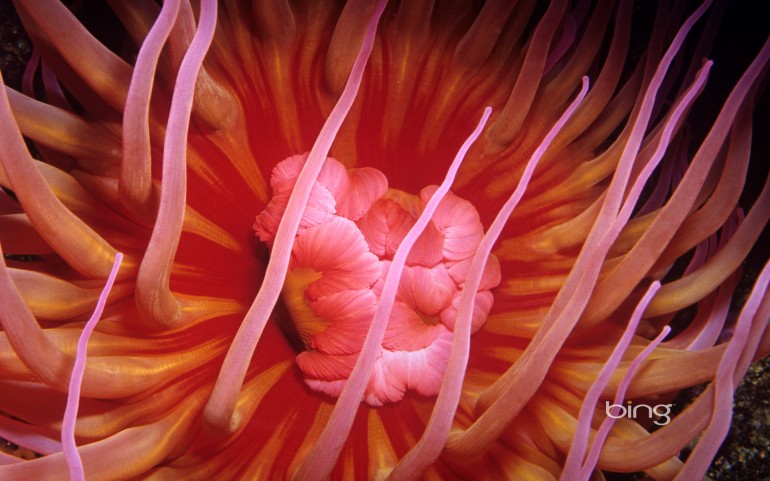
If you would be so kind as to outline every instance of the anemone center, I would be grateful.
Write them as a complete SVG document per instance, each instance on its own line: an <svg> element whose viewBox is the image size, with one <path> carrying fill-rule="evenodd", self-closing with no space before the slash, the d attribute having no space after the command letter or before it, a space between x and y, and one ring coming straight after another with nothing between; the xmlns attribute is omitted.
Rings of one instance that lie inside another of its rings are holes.
<svg viewBox="0 0 770 481"><path fill-rule="evenodd" d="M317 391L337 397L352 372L370 326L393 255L435 191L437 186L425 187L417 196L389 188L385 174L373 168L347 169L335 159L327 158L313 187L291 250L291 258L282 294L293 325L305 346L295 359L307 385ZM471 203L449 193L442 201L427 227L409 254L399 283L398 292L377 359L364 395L366 403L377 405L401 400L407 390L431 397L438 393L450 353L457 305L472 259L484 234L477 210ZM273 196L264 210L257 216L254 228L260 240L272 247L279 224L298 176L307 158L307 154L292 156L275 166L271 178ZM476 294L472 323L473 333L482 327L493 304L492 289L500 283L499 263L492 254Z"/></svg>

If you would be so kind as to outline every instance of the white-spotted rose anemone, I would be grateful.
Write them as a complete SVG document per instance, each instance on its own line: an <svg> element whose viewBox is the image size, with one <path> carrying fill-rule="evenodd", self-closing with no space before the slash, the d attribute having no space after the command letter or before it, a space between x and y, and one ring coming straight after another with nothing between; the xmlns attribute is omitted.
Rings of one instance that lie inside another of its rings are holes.
<svg viewBox="0 0 770 481"><path fill-rule="evenodd" d="M752 361L769 353L770 268L760 273L740 312L730 307L742 263L769 219L770 189L766 185L752 205L739 206L751 155L752 115L770 56L770 43L759 51L700 136L687 119L699 101L713 65L705 60L723 5L660 2L652 20L639 22L633 1L374 1L110 0L118 22L113 36L127 38L121 47L110 51L58 1L15 0L16 8L36 48L21 92L4 87L0 107L0 241L4 259L0 281L0 437L42 455L30 461L0 454L2 480L70 479L493 479L572 480L603 479L603 472L643 472L656 481L701 479L729 428L733 389ZM671 399L681 388L707 382L701 395L675 416ZM686 461L678 455L697 436L698 441Z"/></svg>

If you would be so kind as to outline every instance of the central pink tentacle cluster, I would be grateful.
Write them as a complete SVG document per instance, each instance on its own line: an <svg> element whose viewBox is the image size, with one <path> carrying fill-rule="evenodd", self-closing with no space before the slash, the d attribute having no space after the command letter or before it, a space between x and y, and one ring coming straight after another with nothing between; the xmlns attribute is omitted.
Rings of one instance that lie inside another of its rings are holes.
<svg viewBox="0 0 770 481"><path fill-rule="evenodd" d="M327 158L313 188L296 237L283 291L283 297L295 327L306 348L296 359L308 385L313 389L337 397L353 369L373 317L393 255L437 187L425 187L418 197L388 188L387 178L380 171L370 168L347 169L335 159ZM364 395L366 402L373 405L399 401L408 389L429 397L438 393L450 354L457 305L472 259L484 234L478 213L471 203L449 193L440 204L429 225L411 251L400 279L398 292L376 363ZM254 228L259 238L271 246L290 195L308 155L296 155L281 162L274 168L271 179L273 195L265 210L257 216ZM493 304L492 289L500 283L500 268L495 256L491 255L476 295L472 323L473 333L482 326Z"/></svg>

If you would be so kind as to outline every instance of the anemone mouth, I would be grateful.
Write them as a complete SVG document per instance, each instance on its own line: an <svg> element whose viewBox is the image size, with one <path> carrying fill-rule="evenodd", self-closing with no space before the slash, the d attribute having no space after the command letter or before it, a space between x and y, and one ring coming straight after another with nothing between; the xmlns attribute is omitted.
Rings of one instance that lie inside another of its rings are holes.
<svg viewBox="0 0 770 481"><path fill-rule="evenodd" d="M313 390L339 396L356 366L356 359L364 353L383 303L393 303L384 315L386 325L363 397L367 403L377 406L401 400L406 391L415 391L426 396L436 395L446 370L456 325L465 322L458 319L465 290L474 289L470 328L473 333L481 329L493 304L492 290L500 283L499 263L494 255L489 255L481 278L475 281L468 278L484 235L483 226L473 205L438 186L427 186L417 196L388 188L387 178L378 170L371 168L346 169L337 159L327 157L310 189L302 215L296 222L296 232L289 240L291 251L282 289L282 298L290 316L294 335L305 348L295 359L308 384ZM280 250L279 233L285 218L291 215L289 205L301 186L301 175L309 164L309 154L287 158L273 169L270 182L273 196L256 219L254 229L261 242ZM394 274L397 293L388 301L388 286ZM426 215L431 215L419 234L414 233ZM401 255L406 242L414 243L407 255ZM439 195L444 197L435 208L432 203Z"/></svg>
<svg viewBox="0 0 770 481"><path fill-rule="evenodd" d="M719 379L718 385L658 435L639 431L644 422L619 422L595 460L602 470L640 469L661 480L699 470L708 453L683 466L673 455L703 428L710 402L723 415L731 368L739 377L745 358L768 351L757 321L742 313L742 338L721 344L706 321L717 314L697 316L673 339L662 341L658 334L673 312L696 301L701 311L729 296L732 272L766 221L767 194L762 194L745 220L730 217L737 187L722 172L744 171L751 129L750 113L761 74L753 65L719 114L722 139L703 142L717 155L696 153L685 175L686 144L680 126L709 73L710 63L687 77L670 105L653 99L676 81L658 79L670 40L682 36L659 18L645 62L627 76L608 80L626 61L618 51L630 2L605 10L556 2L527 22L516 20L537 2L492 3L467 9L460 3L425 16L402 5L387 7L359 93L332 149L350 167L380 167L398 190L413 193L439 181L487 99L495 108L489 126L471 148L452 189L475 205L486 230L513 190L517 205L494 250L504 274L485 326L471 339L473 309L452 319L463 319L467 365L451 356L437 401L408 391L400 405L359 409L360 395L341 408L351 436L346 443L330 441L334 401L306 388L303 371L292 362L320 332L316 324L297 326L297 302L267 303L262 343L252 352L238 351L245 377L235 390L231 412L216 419L203 406L229 346L261 284L274 284L264 265L274 257L253 236L254 213L270 205L269 176L279 159L309 148L344 87L363 34L360 19L372 13L365 1L343 5L288 3L289 17L224 1L212 47L188 100L190 120L170 101L176 72L189 72L175 34L156 73L149 116L150 187L132 188L134 170L115 172L133 154L120 151L119 136L130 146L141 146L141 138L119 128L121 89L99 87L92 68L75 80L60 57L58 69L69 96L80 104L67 115L50 110L40 117L73 128L74 136L100 132L105 145L55 143L60 137L36 130L30 104L8 93L23 133L77 165L49 175L41 186L73 186L80 202L66 204L86 226L77 239L110 241L89 251L54 236L51 224L13 226L15 247L23 235L45 234L50 245L69 253L66 257L51 252L5 256L18 291L32 311L29 324L46 331L57 366L67 366L70 341L99 285L111 250L127 248L127 259L92 345L94 356L84 384L85 414L79 421L86 455L101 441L121 446L122 427L104 434L88 422L104 412L103 397L157 413L127 416L122 426L142 425L148 440L168 431L190 449L169 450L135 469L136 477L152 471L159 476L213 472L237 459L226 472L233 477L262 472L313 478L319 465L335 476L413 478L423 471L448 477L483 472L550 479L578 472L587 480L594 466L575 466L585 440L599 431L589 417L601 416L600 402L622 391L639 400L655 400L693 382ZM52 437L57 423L20 405L33 396L14 380L38 375L40 389L61 390L61 381L14 342L24 338L4 313L1 373L14 395L0 403ZM80 300L78 306L46 311L41 290L54 285ZM8 183L32 216L37 215L20 172L35 161L12 165L1 159L17 176ZM142 21L122 20L139 45L160 8L152 4ZM211 438L198 437L203 420L231 432L210 457ZM586 71L595 85L579 107L568 109ZM665 269L699 244L684 274L664 277ZM618 438L633 438L644 459L630 466L619 463L630 451ZM30 22L45 31L44 14L19 1ZM29 468L0 468L11 474L61 464L54 456ZM119 372L140 388L117 387L104 372ZM186 13L190 26L209 18L197 6ZM756 304L767 296L760 291L749 297L761 316L767 308ZM44 264L21 263L18 255L39 255ZM161 372L151 373L143 357L160 362ZM103 469L92 456L86 456L86 470ZM407 195L390 192L385 196L408 205ZM122 65L106 54L95 65ZM646 200L635 201L643 184L650 184ZM167 180L186 177L187 192ZM397 245L379 259L395 262ZM765 344L746 342L746 328ZM54 41L44 57L57 60ZM693 368L688 377L677 370L678 364ZM535 78L535 87L526 88L522 78ZM423 298L409 298L430 313ZM449 324L440 316L428 328ZM677 226L667 240L664 224ZM337 445L340 461L325 448ZM718 445L710 433L704 449ZM187 164L173 162L186 150ZM685 214L670 206L690 204ZM96 163L94 152L111 160ZM527 177L526 193L516 186ZM615 373L600 383L607 368ZM499 29L481 29L489 21Z"/></svg>

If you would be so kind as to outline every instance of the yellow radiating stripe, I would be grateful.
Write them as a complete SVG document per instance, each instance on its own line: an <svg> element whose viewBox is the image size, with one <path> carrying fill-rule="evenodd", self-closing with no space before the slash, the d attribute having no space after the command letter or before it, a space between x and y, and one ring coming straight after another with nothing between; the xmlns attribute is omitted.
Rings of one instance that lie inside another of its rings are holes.
<svg viewBox="0 0 770 481"><path fill-rule="evenodd" d="M236 408L244 421L240 425L246 425L245 420L248 420L256 410L264 397L280 378L288 370L292 363L289 359L278 363L270 367L253 378L246 383L239 397Z"/></svg>
<svg viewBox="0 0 770 481"><path fill-rule="evenodd" d="M196 211L188 205L186 208L183 229L187 232L193 233L231 250L238 252L244 252L242 243L240 243L228 233Z"/></svg>
<svg viewBox="0 0 770 481"><path fill-rule="evenodd" d="M176 297L180 302L184 318L189 320L190 323L196 323L217 317L244 312L249 307L233 299L204 296L196 296L174 293ZM186 327L192 325L186 323Z"/></svg>
<svg viewBox="0 0 770 481"><path fill-rule="evenodd" d="M334 406L333 404L324 403L319 406L314 419L305 437L305 441L298 449L293 459L290 464L288 472L293 474L299 466L301 462L314 445L321 434L331 416Z"/></svg>
<svg viewBox="0 0 770 481"><path fill-rule="evenodd" d="M206 162L194 151L188 151L187 166L206 183L216 187L221 190L224 187L222 182L216 174L216 172L212 165Z"/></svg>
<svg viewBox="0 0 770 481"><path fill-rule="evenodd" d="M234 125L229 128L218 131L207 136L206 140L212 144L224 154L225 158L233 167L256 196L263 202L267 202L269 196L267 190L268 185L258 166L260 162L253 152L247 148L250 144L242 110L234 121L240 125ZM191 151L188 155L188 164L197 171L209 171L206 165L210 163L210 159L202 158L200 152ZM223 187L222 181L217 175L213 174L217 181L211 183ZM276 163L283 159L275 159Z"/></svg>
<svg viewBox="0 0 770 481"><path fill-rule="evenodd" d="M367 429L368 433L369 462L368 475L368 479L378 479L383 474L387 474L396 463L398 459L389 437L380 417L376 410L369 410L368 425Z"/></svg>
<svg viewBox="0 0 770 481"><path fill-rule="evenodd" d="M289 360L275 364L246 383L237 403L236 410L241 419L241 425L246 425L258 407L264 397L280 378L284 375L291 363ZM270 479L271 470L276 459L280 459L280 454L287 438L292 432L291 426L297 415L295 408L283 421L270 437L268 441L254 458L254 462L249 465L246 470L251 479Z"/></svg>
<svg viewBox="0 0 770 481"><path fill-rule="evenodd" d="M566 280L567 274L555 274L541 275L536 277L522 278L516 278L506 281L503 286L499 287L497 291L504 294L515 295L541 294L551 292L555 292L559 290Z"/></svg>
<svg viewBox="0 0 770 481"><path fill-rule="evenodd" d="M521 349L510 347L494 347L490 348L483 349L484 354L492 358L497 359L503 361L511 362L519 358L523 352Z"/></svg>
<svg viewBox="0 0 770 481"><path fill-rule="evenodd" d="M342 480L356 481L355 470L355 460L354 456L353 451L348 449L344 451L343 468Z"/></svg>
<svg viewBox="0 0 770 481"><path fill-rule="evenodd" d="M251 479L271 479L271 473L272 467L276 459L280 459L280 454L287 438L291 434L292 430L288 428L297 414L293 414L286 418L279 428L273 434L260 452L255 456L255 460L247 469Z"/></svg>
<svg viewBox="0 0 770 481"><path fill-rule="evenodd" d="M173 266L172 276L177 276L184 277L188 279L198 279L208 277L212 274L208 271L203 269L198 266L189 264L175 263Z"/></svg>
<svg viewBox="0 0 770 481"><path fill-rule="evenodd" d="M484 332L524 338L531 338L535 335L548 311L548 305L542 308L523 311L503 312L490 315L483 327Z"/></svg>

